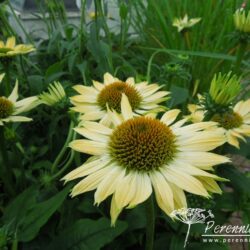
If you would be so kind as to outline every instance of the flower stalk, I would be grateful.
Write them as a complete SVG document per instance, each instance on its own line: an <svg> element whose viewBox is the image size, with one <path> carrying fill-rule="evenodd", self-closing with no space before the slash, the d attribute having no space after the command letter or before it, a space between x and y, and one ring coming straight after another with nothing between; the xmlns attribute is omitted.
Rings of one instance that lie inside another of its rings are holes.
<svg viewBox="0 0 250 250"><path fill-rule="evenodd" d="M149 199L146 202L146 219L147 223L146 228L146 245L145 250L153 250L154 243L154 239L155 223L155 219L154 202L153 195L151 195Z"/></svg>

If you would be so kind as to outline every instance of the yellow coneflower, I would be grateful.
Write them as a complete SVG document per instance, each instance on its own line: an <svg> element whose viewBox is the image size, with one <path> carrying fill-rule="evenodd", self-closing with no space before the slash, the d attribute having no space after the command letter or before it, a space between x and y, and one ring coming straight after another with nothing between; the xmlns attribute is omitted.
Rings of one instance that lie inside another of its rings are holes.
<svg viewBox="0 0 250 250"><path fill-rule="evenodd" d="M62 180L69 181L84 177L72 190L71 197L96 189L95 196L95 203L99 204L112 194L111 210L110 211L113 225L123 208L132 208L148 199L154 190L159 207L168 215L176 208L186 207L185 191L202 196L209 197L209 192L221 193L221 190L215 180L225 180L207 171L213 170L213 166L230 161L227 157L208 152L224 143L225 139L223 134L219 131L202 131L207 128L212 128L216 126L216 122L205 122L184 126L186 119L175 122L180 111L176 109L166 112L160 120L149 116L134 116L128 97L122 93L121 110L121 115L114 111L108 113L113 125L109 127L100 123L88 121L83 122L83 127L79 127L74 130L86 138L72 141L69 146L76 151L94 155L90 160L66 175Z"/></svg>
<svg viewBox="0 0 250 250"><path fill-rule="evenodd" d="M223 129L226 136L227 142L233 146L239 148L239 139L245 141L245 137L250 135L250 100L245 101L241 101L236 104L232 109L227 111L228 112L214 114L211 118L212 121L217 121L222 130ZM198 105L191 104L187 107L191 113L188 117L189 117L191 121L195 123L200 122L204 119L205 113L204 109Z"/></svg>
<svg viewBox="0 0 250 250"><path fill-rule="evenodd" d="M186 29L190 28L199 22L200 22L201 18L194 18L188 19L188 15L186 13L185 16L182 18L174 18L172 25L176 27L177 27L178 31L179 32L180 32Z"/></svg>
<svg viewBox="0 0 250 250"><path fill-rule="evenodd" d="M162 88L157 84L149 84L146 82L135 83L134 77L129 78L124 82L114 77L111 74L107 73L104 76L104 84L97 81L93 81L93 86L89 87L88 86L78 85L74 86L74 89L81 95L77 95L70 98L75 107L71 108L77 112L84 113L81 117L82 120L100 120L102 124L108 125L110 122L108 115L107 108L114 110L119 113L122 111L120 105L123 92L127 96L131 106L134 114L144 114L150 111L155 110L155 111L164 110L164 108L158 104L168 99L169 92L165 91L158 91Z"/></svg>
<svg viewBox="0 0 250 250"><path fill-rule="evenodd" d="M28 45L22 44L16 45L16 41L15 37L9 37L5 43L2 41L0 41L0 57L10 57L22 54L26 54L31 52L35 50L36 49L32 46L34 45Z"/></svg>
<svg viewBox="0 0 250 250"><path fill-rule="evenodd" d="M0 126L4 126L4 123L11 122L27 122L32 120L33 119L27 117L21 116L18 115L25 112L26 112L32 109L39 104L38 102L38 98L35 96L26 98L19 101L17 101L18 97L18 84L17 80L15 86L12 91L12 92L9 97L0 96Z"/></svg>

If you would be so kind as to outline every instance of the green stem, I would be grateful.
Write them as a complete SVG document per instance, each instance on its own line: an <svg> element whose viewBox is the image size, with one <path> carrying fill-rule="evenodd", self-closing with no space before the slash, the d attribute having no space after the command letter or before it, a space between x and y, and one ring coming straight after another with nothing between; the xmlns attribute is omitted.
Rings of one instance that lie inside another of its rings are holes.
<svg viewBox="0 0 250 250"><path fill-rule="evenodd" d="M242 60L243 60L247 45L247 43L243 42L242 41L239 45L239 47L237 53L235 65L235 73L239 74L240 72L240 68Z"/></svg>
<svg viewBox="0 0 250 250"><path fill-rule="evenodd" d="M154 205L154 201L153 196L152 194L148 200L147 199L146 206L146 218L147 222L146 231L146 245L145 250L153 250L154 240L155 222Z"/></svg>
<svg viewBox="0 0 250 250"><path fill-rule="evenodd" d="M18 241L16 237L12 243L11 250L18 250Z"/></svg>
<svg viewBox="0 0 250 250"><path fill-rule="evenodd" d="M15 194L12 181L11 169L9 169L10 164L9 163L8 153L7 151L4 132L4 127L2 126L0 126L0 135L1 145L0 149L2 157L2 162L0 170L1 175L0 175L4 184L4 186L7 192L12 196Z"/></svg>
<svg viewBox="0 0 250 250"><path fill-rule="evenodd" d="M68 135L64 144L64 145L59 153L56 158L51 168L51 172L54 173L61 160L65 153L67 149L68 145L72 138L73 133L73 129L74 123L72 120L70 123L68 134Z"/></svg>
<svg viewBox="0 0 250 250"><path fill-rule="evenodd" d="M156 50L151 56L148 62L147 69L147 81L150 82L151 78L150 76L151 72L152 63L155 56L159 53L165 53L170 55L174 55L169 52L163 49L158 49L160 50Z"/></svg>
<svg viewBox="0 0 250 250"><path fill-rule="evenodd" d="M185 41L188 49L191 49L191 45L190 40L189 33L186 29L186 32L185 30L183 34L184 34Z"/></svg>

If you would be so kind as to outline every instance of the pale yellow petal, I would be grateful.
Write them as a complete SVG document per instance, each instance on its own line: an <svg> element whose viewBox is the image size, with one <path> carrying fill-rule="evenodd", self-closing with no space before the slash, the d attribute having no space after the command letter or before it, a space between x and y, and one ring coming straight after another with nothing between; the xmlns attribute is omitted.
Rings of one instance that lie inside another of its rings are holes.
<svg viewBox="0 0 250 250"><path fill-rule="evenodd" d="M62 178L62 180L64 180L66 182L79 178L86 176L95 172L101 169L110 164L110 159L106 157L102 157L86 163L85 163L79 167L78 167L72 171Z"/></svg>
<svg viewBox="0 0 250 250"><path fill-rule="evenodd" d="M121 113L125 121L126 120L133 118L133 112L127 96L123 93L122 92L121 107Z"/></svg>
<svg viewBox="0 0 250 250"><path fill-rule="evenodd" d="M201 177L197 177L201 182L206 189L207 190L210 192L215 193L221 194L222 192L221 188L220 187L217 183L216 181L211 178Z"/></svg>
<svg viewBox="0 0 250 250"><path fill-rule="evenodd" d="M90 112L84 113L84 114L80 116L80 119L84 121L84 120L88 121L92 121L99 120L103 117L104 114L105 116L105 112L103 111L92 111L94 112Z"/></svg>
<svg viewBox="0 0 250 250"><path fill-rule="evenodd" d="M18 98L18 82L17 79L14 87L9 97L8 98L11 102L15 103Z"/></svg>
<svg viewBox="0 0 250 250"><path fill-rule="evenodd" d="M136 176L136 192L134 197L130 202L128 208L132 208L137 205L143 202L148 199L152 192L152 188L150 179L147 173L138 173Z"/></svg>
<svg viewBox="0 0 250 250"><path fill-rule="evenodd" d="M111 165L107 167L103 168L89 175L73 187L71 194L72 197L74 197L77 195L96 189L96 188L98 185L103 179L103 178L107 176L112 169Z"/></svg>
<svg viewBox="0 0 250 250"><path fill-rule="evenodd" d="M175 184L168 182L170 183L168 183L171 188L173 193L174 203L174 208L177 209L183 208L187 207L187 203L185 194L183 190L175 185Z"/></svg>
<svg viewBox="0 0 250 250"><path fill-rule="evenodd" d="M99 91L101 91L104 87L105 86L101 83L97 81L94 80L92 81L95 88Z"/></svg>
<svg viewBox="0 0 250 250"><path fill-rule="evenodd" d="M16 38L13 36L11 37L9 37L6 42L6 47L13 49L15 46L16 42Z"/></svg>
<svg viewBox="0 0 250 250"><path fill-rule="evenodd" d="M226 135L227 139L227 141L230 145L234 146L239 149L239 142L237 138L238 137L233 136L231 132L232 131L228 131Z"/></svg>
<svg viewBox="0 0 250 250"><path fill-rule="evenodd" d="M167 181L161 173L157 171L150 173L150 177L154 188L156 198L158 205L166 214L170 214L174 209L174 204L173 193L171 188L167 182Z"/></svg>
<svg viewBox="0 0 250 250"><path fill-rule="evenodd" d="M114 195L112 196L111 205L110 211L111 221L111 226L115 226L116 221L118 217L122 210L122 208L118 208Z"/></svg>
<svg viewBox="0 0 250 250"><path fill-rule="evenodd" d="M162 168L161 170L167 180L171 182L180 188L187 191L188 192L208 197L209 195L204 187L200 181L196 178L192 176L182 172L171 169L166 166L163 170Z"/></svg>
<svg viewBox="0 0 250 250"><path fill-rule="evenodd" d="M98 94L99 93L95 88L87 86L81 85L77 85L73 86L73 89L77 91L79 94L88 95L93 96L91 97L96 97Z"/></svg>
<svg viewBox="0 0 250 250"><path fill-rule="evenodd" d="M135 85L135 79L133 77L129 77L126 81L126 83L127 83L133 86Z"/></svg>
<svg viewBox="0 0 250 250"><path fill-rule="evenodd" d="M88 121L85 121L83 124L84 127L89 130L95 132L100 133L106 135L110 135L113 131L113 130L106 126L100 123Z"/></svg>
<svg viewBox="0 0 250 250"><path fill-rule="evenodd" d="M117 206L117 207L122 209L123 207L127 206L134 197L136 192L136 175L137 173L132 172L131 174L131 172L120 181L120 185L117 185L117 188L114 195L115 195L115 199Z"/></svg>
<svg viewBox="0 0 250 250"><path fill-rule="evenodd" d="M104 83L105 85L110 84L115 82L120 81L119 79L114 77L109 73L105 73L104 76Z"/></svg>
<svg viewBox="0 0 250 250"><path fill-rule="evenodd" d="M96 191L95 194L95 203L99 205L102 201L106 199L107 197L115 192L117 185L120 185L120 181L124 178L125 174L125 169L118 167L114 164L112 164L113 169L111 171L101 182L98 186Z"/></svg>
<svg viewBox="0 0 250 250"><path fill-rule="evenodd" d="M176 158L181 159L182 159L186 162L194 166L198 167L202 169L211 169L210 166L212 166L225 163L230 162L230 159L224 156L216 154L209 152L200 152L202 151L194 152L181 152L181 151L177 153Z"/></svg>
<svg viewBox="0 0 250 250"><path fill-rule="evenodd" d="M109 138L106 136L102 134L97 132L93 132L85 128L79 127L78 128L74 128L75 131L79 134L88 139L95 141L107 143L107 142Z"/></svg>
<svg viewBox="0 0 250 250"><path fill-rule="evenodd" d="M176 119L178 115L181 111L178 109L175 109L168 111L162 116L161 121L168 125L172 124Z"/></svg>
<svg viewBox="0 0 250 250"><path fill-rule="evenodd" d="M98 155L105 154L107 151L107 147L106 143L99 142L88 140L82 139L78 139L80 140L75 140L70 143L69 146L70 147L74 150L80 152L92 155Z"/></svg>

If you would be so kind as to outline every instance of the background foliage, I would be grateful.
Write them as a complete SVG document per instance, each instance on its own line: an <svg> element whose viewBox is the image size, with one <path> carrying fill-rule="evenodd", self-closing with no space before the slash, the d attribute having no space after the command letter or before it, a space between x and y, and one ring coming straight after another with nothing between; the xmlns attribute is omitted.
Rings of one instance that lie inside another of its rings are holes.
<svg viewBox="0 0 250 250"><path fill-rule="evenodd" d="M16 77L20 83L20 92L24 96L38 95L47 88L50 83L56 80L62 83L69 97L74 93L71 87L76 83L91 84L91 79L102 81L103 74L108 71L122 79L133 76L138 80L146 80L163 84L165 89L172 91L171 98L166 105L183 109L184 115L187 103L194 101L195 94L207 91L214 73L221 72L226 73L234 68L238 44L233 38L234 29L232 15L243 2L235 0L179 0L117 1L119 8L119 19L114 21L117 28L111 29L108 24L111 17L106 2L95 0L95 19L89 19L86 2L82 1L80 25L74 25L69 22L63 1L54 1L37 2L41 20L44 24L46 37L37 39L25 29L25 42L35 44L37 51L28 56L19 57L13 62L11 70L11 81L14 85ZM40 105L30 115L34 121L30 123L18 125L8 125L5 129L9 159L8 167L11 180L12 192L8 194L0 182L2 191L0 205L1 218L0 237L0 249L62 249L94 249L144 249L145 229L144 203L131 211L125 210L115 228L110 228L109 211L110 201L106 201L98 207L93 205L93 192L71 199L68 195L71 185L64 186L60 179L65 173L79 165L87 158L64 147L71 124L70 119L73 114L68 112L69 102L52 108ZM238 150L227 147L220 149L233 157L233 163L216 169L220 175L232 181L223 185L224 195L214 195L212 203L202 199L190 198L190 206L212 208L217 224L224 224L236 213L241 214L242 224L250 224L250 181L248 171L250 154L249 141ZM157 209L155 240L155 250L168 249L174 250L182 249L186 230L185 225L173 221ZM1 5L0 16L0 31L1 41L14 34L21 43L21 38L7 21L9 16L17 17L9 1ZM191 17L201 17L202 21L189 31L189 41L171 25L174 17L184 16L185 12ZM199 236L203 228L194 226L191 232L190 243L186 249L227 249L228 245L219 243L202 244ZM241 70L243 77L241 98L249 97L249 72L250 67L249 48L247 48ZM63 147L62 157L57 158ZM6 164L1 156L0 164ZM21 20L19 24L23 28Z"/></svg>

